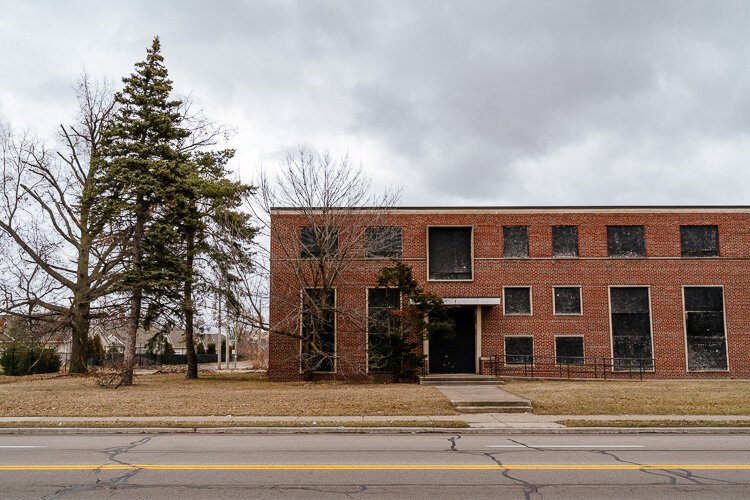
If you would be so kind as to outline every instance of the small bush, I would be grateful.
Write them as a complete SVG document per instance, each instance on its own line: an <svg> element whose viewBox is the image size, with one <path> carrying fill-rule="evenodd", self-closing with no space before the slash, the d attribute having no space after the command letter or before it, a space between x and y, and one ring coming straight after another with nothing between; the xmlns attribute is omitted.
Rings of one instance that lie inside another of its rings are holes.
<svg viewBox="0 0 750 500"><path fill-rule="evenodd" d="M206 350L203 344L204 343L198 343L196 347L196 354L206 354Z"/></svg>
<svg viewBox="0 0 750 500"><path fill-rule="evenodd" d="M42 347L36 344L17 343L6 346L0 357L0 362L6 375L17 376L42 373L55 373L60 371L61 365L61 359L58 353L54 349Z"/></svg>

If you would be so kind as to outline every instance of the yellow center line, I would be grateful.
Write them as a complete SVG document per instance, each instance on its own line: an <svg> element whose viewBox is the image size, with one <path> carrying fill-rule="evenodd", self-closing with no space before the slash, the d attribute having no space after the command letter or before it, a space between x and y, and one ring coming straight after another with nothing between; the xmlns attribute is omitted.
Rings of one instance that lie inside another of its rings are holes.
<svg viewBox="0 0 750 500"><path fill-rule="evenodd" d="M190 471L207 470L230 471L292 471L296 470L309 471L430 471L434 470L457 471L489 471L508 470L553 471L606 471L649 470L653 469L666 470L682 469L693 470L750 470L750 464L507 464L503 465L493 464L129 464L106 464L102 465L84 464L52 465L19 465L0 465L0 471L79 471L102 470L131 470L136 469L166 471Z"/></svg>

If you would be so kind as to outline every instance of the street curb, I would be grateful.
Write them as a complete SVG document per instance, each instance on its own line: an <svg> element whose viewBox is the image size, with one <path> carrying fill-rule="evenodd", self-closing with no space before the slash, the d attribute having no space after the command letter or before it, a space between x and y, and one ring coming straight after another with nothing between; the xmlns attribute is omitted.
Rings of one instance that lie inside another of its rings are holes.
<svg viewBox="0 0 750 500"><path fill-rule="evenodd" d="M23 427L21 428L0 428L0 435L101 435L124 434L216 434L239 435L277 435L300 434L373 434L377 435L392 434L513 435L611 435L660 434L727 435L750 435L750 427L593 427L549 428L449 428L427 427L238 427L176 428L160 427L104 428L78 427L74 428L38 427Z"/></svg>

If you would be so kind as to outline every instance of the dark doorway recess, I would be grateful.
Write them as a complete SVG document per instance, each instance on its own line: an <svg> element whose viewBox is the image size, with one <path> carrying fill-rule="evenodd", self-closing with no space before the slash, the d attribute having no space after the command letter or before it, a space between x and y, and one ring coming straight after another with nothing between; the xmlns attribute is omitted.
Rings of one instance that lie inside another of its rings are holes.
<svg viewBox="0 0 750 500"><path fill-rule="evenodd" d="M475 373L475 307L456 307L447 309L447 315L454 323L454 333L443 335L434 334L429 340L429 373Z"/></svg>

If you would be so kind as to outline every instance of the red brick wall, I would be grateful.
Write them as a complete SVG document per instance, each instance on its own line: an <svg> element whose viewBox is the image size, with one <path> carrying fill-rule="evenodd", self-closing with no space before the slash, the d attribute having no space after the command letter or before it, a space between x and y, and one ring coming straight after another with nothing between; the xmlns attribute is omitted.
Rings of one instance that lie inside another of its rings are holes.
<svg viewBox="0 0 750 500"><path fill-rule="evenodd" d="M660 378L695 377L750 377L750 209L463 209L397 210L389 217L388 224L403 226L403 261L412 267L415 278L427 289L445 297L502 297L502 286L532 286L533 316L504 316L502 306L484 307L482 322L482 356L503 355L504 335L533 334L535 356L554 356L554 336L570 334L584 336L585 356L611 357L611 349L608 286L639 285L651 287L652 333L656 370L654 376ZM682 303L682 285L722 285L724 289L727 344L729 355L729 372L687 372ZM427 282L426 228L431 225L468 225L474 228L474 273L472 282ZM378 269L390 264L387 259L365 259L362 251L361 256L340 278L337 288L337 307L365 314L366 287L374 285ZM295 325L298 320L289 306L299 294L284 264L278 244L272 243L272 267L270 317L272 328L279 330ZM338 377L366 379L365 365L367 344L365 332L343 319L338 319L337 330ZM721 256L717 258L680 258L680 225L718 225ZM618 259L607 257L607 225L644 225L646 237L646 258ZM269 375L272 380L299 380L298 340L272 333L270 338ZM579 227L579 259L552 259L552 225L574 225ZM552 306L553 286L582 285L583 316L554 316ZM502 227L506 225L529 226L529 259L503 259ZM279 228L304 226L304 220L287 211L274 215L275 234L283 234Z"/></svg>

